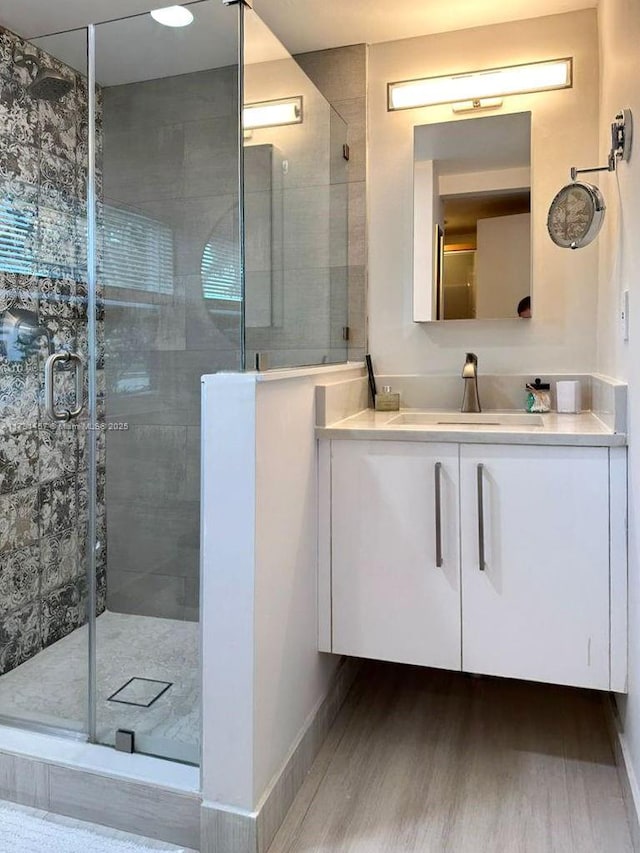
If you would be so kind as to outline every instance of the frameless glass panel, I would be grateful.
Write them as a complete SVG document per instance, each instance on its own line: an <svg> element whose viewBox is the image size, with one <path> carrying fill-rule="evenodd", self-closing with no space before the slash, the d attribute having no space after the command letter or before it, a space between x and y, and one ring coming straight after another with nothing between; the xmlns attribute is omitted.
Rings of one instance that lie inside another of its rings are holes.
<svg viewBox="0 0 640 853"><path fill-rule="evenodd" d="M97 117L97 141L103 162L98 204L99 282L104 294L104 373L105 377L107 545L106 558L106 611L97 619L97 740L114 745L117 729L134 732L134 750L194 763L198 763L200 731L199 578L200 379L203 374L241 368L242 293L239 231L238 6L227 7L217 0L187 4L196 20L184 28L165 27L146 14L96 26L96 75L101 109Z"/></svg>
<svg viewBox="0 0 640 853"><path fill-rule="evenodd" d="M87 483L88 462L87 349L87 277L86 254L87 128L86 31L75 31L53 39L25 41L0 27L0 717L82 732L87 730L88 668ZM52 385L50 397L45 394L47 371Z"/></svg>
<svg viewBox="0 0 640 853"><path fill-rule="evenodd" d="M346 124L254 11L245 10L244 97L245 272L247 366L253 365L256 352L266 356L267 365L274 367L345 361L347 357L348 263L347 253L348 163L345 158Z"/></svg>

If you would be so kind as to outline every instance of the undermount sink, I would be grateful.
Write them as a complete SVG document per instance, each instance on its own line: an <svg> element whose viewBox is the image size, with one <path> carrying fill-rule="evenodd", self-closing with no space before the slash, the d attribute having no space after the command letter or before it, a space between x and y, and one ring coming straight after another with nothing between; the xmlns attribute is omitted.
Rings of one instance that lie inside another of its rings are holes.
<svg viewBox="0 0 640 853"><path fill-rule="evenodd" d="M405 412L389 420L389 425L424 426L444 425L477 426L528 426L541 427L544 423L541 414L535 414L494 412L472 413L448 412Z"/></svg>

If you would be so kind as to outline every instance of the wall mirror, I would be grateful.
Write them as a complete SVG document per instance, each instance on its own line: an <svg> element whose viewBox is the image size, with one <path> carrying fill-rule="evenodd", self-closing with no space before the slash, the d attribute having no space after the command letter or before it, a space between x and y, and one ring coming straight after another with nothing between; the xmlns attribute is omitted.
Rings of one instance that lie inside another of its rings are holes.
<svg viewBox="0 0 640 853"><path fill-rule="evenodd" d="M529 318L531 313L531 115L527 112L476 118L414 127L414 321L425 321L516 318Z"/></svg>

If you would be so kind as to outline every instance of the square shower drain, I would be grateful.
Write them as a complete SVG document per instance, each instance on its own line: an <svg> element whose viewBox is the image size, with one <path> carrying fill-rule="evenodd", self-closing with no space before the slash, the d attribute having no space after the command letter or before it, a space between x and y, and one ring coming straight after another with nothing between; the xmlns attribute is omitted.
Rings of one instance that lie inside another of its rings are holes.
<svg viewBox="0 0 640 853"><path fill-rule="evenodd" d="M149 707L171 687L173 683L140 677L134 677L129 680L106 700L129 705L133 705L141 707Z"/></svg>

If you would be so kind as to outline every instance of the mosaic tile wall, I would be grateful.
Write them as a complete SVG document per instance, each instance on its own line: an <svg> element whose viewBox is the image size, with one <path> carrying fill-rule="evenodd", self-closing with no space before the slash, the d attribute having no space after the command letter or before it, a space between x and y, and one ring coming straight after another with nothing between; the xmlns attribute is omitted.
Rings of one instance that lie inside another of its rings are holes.
<svg viewBox="0 0 640 853"><path fill-rule="evenodd" d="M0 339L0 674L12 669L86 622L87 585L85 571L87 511L87 412L72 426L50 422L43 408L44 363L49 351L44 336L36 346L25 348L18 358L8 357L6 342ZM36 316L39 326L48 329L55 350L69 349L87 356L86 209L87 141L87 95L85 78L57 60L38 51L37 58L67 76L74 86L58 101L33 100L29 95L30 72L16 65L14 56L29 47L14 35L0 27L0 320L6 311L25 310ZM104 441L99 441L99 539L106 544L104 494ZM106 553L103 547L98 568L99 613L103 610L106 596ZM57 377L58 405L65 406L67 396L72 397L72 375ZM103 387L101 369L97 387Z"/></svg>

